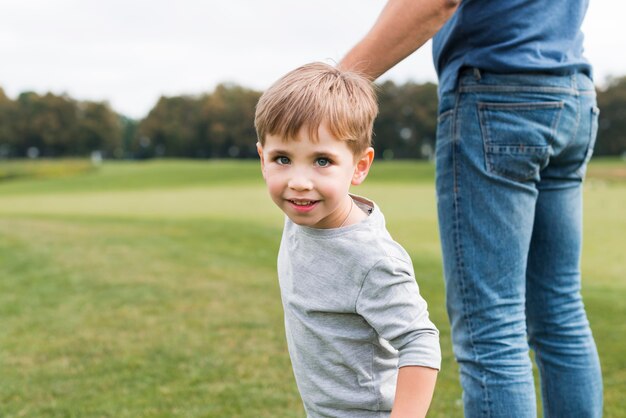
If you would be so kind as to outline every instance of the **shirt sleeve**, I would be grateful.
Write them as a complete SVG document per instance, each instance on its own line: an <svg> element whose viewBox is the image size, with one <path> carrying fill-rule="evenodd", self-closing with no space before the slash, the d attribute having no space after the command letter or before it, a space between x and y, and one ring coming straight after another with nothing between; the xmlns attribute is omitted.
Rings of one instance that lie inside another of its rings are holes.
<svg viewBox="0 0 626 418"><path fill-rule="evenodd" d="M413 365L440 369L441 359L438 328L430 321L426 302L420 295L418 286L415 280L411 263L394 257L385 257L376 264L367 274L356 302L356 310L374 329L379 335L390 343L399 353L399 362L398 367Z"/></svg>

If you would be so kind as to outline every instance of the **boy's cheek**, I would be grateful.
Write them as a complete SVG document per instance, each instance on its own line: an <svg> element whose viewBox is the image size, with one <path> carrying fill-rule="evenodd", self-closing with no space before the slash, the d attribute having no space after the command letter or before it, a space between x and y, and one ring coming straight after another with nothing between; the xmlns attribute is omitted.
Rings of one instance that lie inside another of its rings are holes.
<svg viewBox="0 0 626 418"><path fill-rule="evenodd" d="M273 199L278 198L280 197L282 193L282 189L279 184L277 184L271 176L265 177L266 184L269 192L269 193Z"/></svg>

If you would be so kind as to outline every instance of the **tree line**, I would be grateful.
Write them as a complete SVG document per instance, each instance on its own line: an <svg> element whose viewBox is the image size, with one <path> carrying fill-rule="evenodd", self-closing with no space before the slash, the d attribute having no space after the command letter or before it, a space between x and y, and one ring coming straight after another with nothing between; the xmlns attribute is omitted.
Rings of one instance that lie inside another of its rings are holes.
<svg viewBox="0 0 626 418"><path fill-rule="evenodd" d="M253 124L255 105L262 93L236 84L220 84L211 92L193 96L161 97L145 118L135 121L117 113L105 102L78 101L66 95L23 93L12 101L0 87L0 158L87 156L95 152L107 158L129 158L142 159L160 157L212 158L256 158L256 135ZM437 86L431 83L419 84L410 82L401 84L388 81L377 85L380 112L374 126L374 146L378 155L384 158L431 158L434 151L437 114ZM626 77L613 79L604 89L598 91L598 104L601 109L595 155L623 155L626 151Z"/></svg>

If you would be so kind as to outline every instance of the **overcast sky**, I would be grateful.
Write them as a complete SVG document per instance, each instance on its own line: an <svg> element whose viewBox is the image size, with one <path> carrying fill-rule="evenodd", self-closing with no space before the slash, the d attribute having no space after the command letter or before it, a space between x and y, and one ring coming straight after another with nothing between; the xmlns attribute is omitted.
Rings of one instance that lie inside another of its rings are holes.
<svg viewBox="0 0 626 418"><path fill-rule="evenodd" d="M108 101L115 110L135 118L144 117L161 95L197 94L211 91L219 82L234 82L261 91L282 74L304 63L317 60L329 62L338 61L355 42L366 33L384 5L384 0L324 0L306 1L280 0L176 0L0 0L0 86L13 99L22 91L64 93L81 100ZM595 66L597 84L602 84L608 76L626 76L626 4L607 0L592 0L583 29L586 36L586 56ZM383 77L402 82L409 80L418 82L437 81L431 59L430 43Z"/></svg>

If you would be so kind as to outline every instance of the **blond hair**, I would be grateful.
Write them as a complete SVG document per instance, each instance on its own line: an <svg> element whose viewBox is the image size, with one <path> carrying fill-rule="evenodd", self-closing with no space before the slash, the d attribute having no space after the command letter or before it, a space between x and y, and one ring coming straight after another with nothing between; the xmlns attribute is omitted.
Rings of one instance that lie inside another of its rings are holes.
<svg viewBox="0 0 626 418"><path fill-rule="evenodd" d="M308 129L309 135L314 141L318 141L318 128L323 122L336 139L345 141L355 155L359 155L372 144L373 123L378 111L376 97L372 83L356 73L341 70L321 62L314 62L300 67L288 73L272 85L261 97L256 107L255 126L260 144L264 145L266 135L276 135L287 141L294 140L302 128Z"/></svg>

